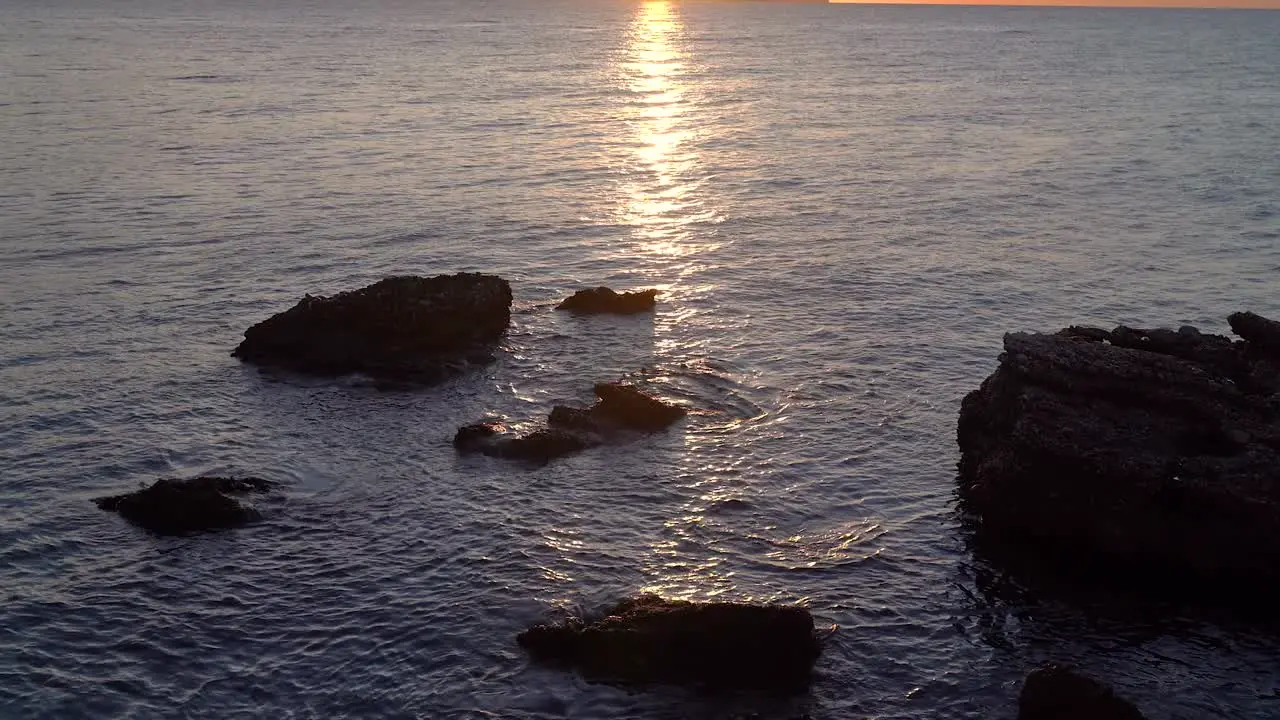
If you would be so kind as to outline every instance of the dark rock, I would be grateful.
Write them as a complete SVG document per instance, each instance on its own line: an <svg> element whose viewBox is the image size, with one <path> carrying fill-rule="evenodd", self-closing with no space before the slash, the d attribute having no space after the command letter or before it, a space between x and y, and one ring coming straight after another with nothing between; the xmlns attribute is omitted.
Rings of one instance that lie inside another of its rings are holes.
<svg viewBox="0 0 1280 720"><path fill-rule="evenodd" d="M1115 695L1111 689L1099 682L1082 676L1068 669L1052 666L1034 671L1027 677L1019 699L1019 709L1018 720L1144 720L1142 713L1131 703Z"/></svg>
<svg viewBox="0 0 1280 720"><path fill-rule="evenodd" d="M1045 555L1107 570L1115 577L1180 579L1188 572L1202 579L1264 584L1280 578L1280 410L1275 393L1280 387L1280 363L1259 357L1252 344L1203 333L1118 328L1112 331L1073 327L1053 335L1007 334L999 368L962 402L958 432L961 451L960 497L983 534L1045 550ZM1230 583L1189 583L1214 592L1227 593Z"/></svg>
<svg viewBox="0 0 1280 720"><path fill-rule="evenodd" d="M593 387L599 402L588 408L577 408L562 406L555 406L547 419L550 425L570 430L606 434L620 430L634 430L644 432L655 432L670 426L688 413L684 408L666 403L645 393L634 386L623 383L598 383Z"/></svg>
<svg viewBox="0 0 1280 720"><path fill-rule="evenodd" d="M536 625L518 636L518 642L536 660L578 670L589 679L638 684L679 684L714 690L743 689L792 694L804 691L810 683L812 668L821 650L811 614L802 607L729 603L700 603L664 600L651 594L622 602L597 619L571 619L555 624Z"/></svg>
<svg viewBox="0 0 1280 720"><path fill-rule="evenodd" d="M453 445L460 450L466 451L477 450L484 446L489 444L503 431L503 425L496 423L475 423L459 428L453 440Z"/></svg>
<svg viewBox="0 0 1280 720"><path fill-rule="evenodd" d="M1239 312L1231 315L1228 319L1232 331L1249 342L1251 346L1264 353L1272 355L1280 355L1280 322L1271 320L1251 312Z"/></svg>
<svg viewBox="0 0 1280 720"><path fill-rule="evenodd" d="M618 293L607 287L600 287L578 291L558 305L557 309L586 314L610 313L615 314L634 314L649 311L655 307L658 290L652 289L633 292Z"/></svg>
<svg viewBox="0 0 1280 720"><path fill-rule="evenodd" d="M594 387L594 391L600 401L591 409L593 413L623 427L643 431L652 432L663 429L685 416L686 412L683 408L665 403L644 393L632 385L621 383L597 383Z"/></svg>
<svg viewBox="0 0 1280 720"><path fill-rule="evenodd" d="M591 408L581 408L557 405L553 407L548 417L548 425L571 431L596 433L599 429L600 419Z"/></svg>
<svg viewBox="0 0 1280 720"><path fill-rule="evenodd" d="M588 409L556 405L548 415L547 427L522 436L506 434L502 425L491 423L481 423L464 426L455 434L454 446L463 452L478 452L492 456L524 459L543 462L599 444L623 431L655 432L669 426L687 413L683 408L665 403L644 393L633 386L621 383L601 383L594 386L599 401Z"/></svg>
<svg viewBox="0 0 1280 720"><path fill-rule="evenodd" d="M476 452L490 456L524 460L540 463L544 463L556 458L579 451L589 446L589 440L576 434L552 428L545 428L523 435L513 435L503 432L504 428L500 425L491 423L478 423L460 428L453 439L454 447L463 452Z"/></svg>
<svg viewBox="0 0 1280 720"><path fill-rule="evenodd" d="M492 361L489 345L497 341L509 324L512 295L507 281L494 276L464 273L426 278L408 276L388 278L364 288L328 297L307 296L295 306L247 329L244 341L231 353L242 361L325 377L362 372L384 382L426 384L440 381L474 364Z"/></svg>
<svg viewBox="0 0 1280 720"><path fill-rule="evenodd" d="M265 492L273 486L271 482L257 478L198 477L190 480L162 479L143 489L122 495L97 498L93 500L99 508L117 512L128 521L158 534L177 534L237 527L259 519L257 511L229 496L254 492Z"/></svg>

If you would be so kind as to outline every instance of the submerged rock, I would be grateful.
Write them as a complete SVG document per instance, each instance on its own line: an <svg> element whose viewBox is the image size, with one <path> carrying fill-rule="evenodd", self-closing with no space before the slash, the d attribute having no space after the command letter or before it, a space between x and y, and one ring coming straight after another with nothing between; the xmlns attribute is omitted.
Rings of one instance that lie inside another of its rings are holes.
<svg viewBox="0 0 1280 720"><path fill-rule="evenodd" d="M461 452L476 452L490 456L524 460L541 463L584 449L590 444L581 436L561 430L545 428L523 435L513 435L503 432L503 426L493 423L477 423L460 428L454 438L453 445Z"/></svg>
<svg viewBox="0 0 1280 720"><path fill-rule="evenodd" d="M634 314L649 311L655 308L658 290L653 289L631 292L618 293L607 287L601 287L579 290L559 304L556 309L585 314Z"/></svg>
<svg viewBox="0 0 1280 720"><path fill-rule="evenodd" d="M958 431L961 453L960 494L964 507L976 517L978 530L988 539L1042 549L1043 556L1102 571L1115 578L1162 579L1230 599L1241 584L1268 584L1280 578L1280 361L1267 344L1273 327L1265 318L1236 315L1232 324L1250 340L1238 341L1189 329L1173 330L1070 328L1054 334L1007 334L999 368L962 402Z"/></svg>
<svg viewBox="0 0 1280 720"><path fill-rule="evenodd" d="M1131 703L1119 697L1106 685L1061 667L1052 666L1034 671L1027 677L1019 699L1019 709L1018 720L1144 720L1142 713Z"/></svg>
<svg viewBox="0 0 1280 720"><path fill-rule="evenodd" d="M383 381L430 384L444 379L472 364L492 362L491 345L499 339L509 324L512 297L509 284L499 277L469 273L424 278L409 276L387 278L364 288L327 297L307 296L295 306L251 327L232 355L246 362L327 377L361 372Z"/></svg>
<svg viewBox="0 0 1280 720"><path fill-rule="evenodd" d="M794 606L758 605L723 602L705 603L665 600L651 594L621 602L596 619L570 619L559 623L537 625L518 635L518 642L535 660L571 668L591 679L639 684L677 684L716 690L740 689L793 694L806 690L821 647L809 610Z"/></svg>
<svg viewBox="0 0 1280 720"><path fill-rule="evenodd" d="M97 498L93 501L101 509L117 512L129 522L158 534L177 534L238 527L260 518L258 512L234 499L231 495L266 492L273 486L269 481L257 478L199 477L187 480L162 479L143 489L121 495Z"/></svg>
<svg viewBox="0 0 1280 720"><path fill-rule="evenodd" d="M512 435L499 423L479 423L463 426L455 435L453 444L459 451L543 462L606 442L624 431L655 432L668 427L686 414L686 410L648 395L632 385L621 383L597 383L594 388L599 401L588 409L556 405L549 414L546 427L524 435Z"/></svg>

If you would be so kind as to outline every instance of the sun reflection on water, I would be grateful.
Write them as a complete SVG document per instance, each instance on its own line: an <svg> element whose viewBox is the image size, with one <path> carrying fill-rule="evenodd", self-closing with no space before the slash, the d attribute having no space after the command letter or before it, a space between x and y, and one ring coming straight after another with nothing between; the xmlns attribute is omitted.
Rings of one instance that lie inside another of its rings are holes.
<svg viewBox="0 0 1280 720"><path fill-rule="evenodd" d="M715 220L717 215L700 190L706 181L694 143L699 89L685 47L685 28L677 6L667 0L650 0L639 5L631 25L624 57L620 65L621 82L632 98L628 105L633 154L620 205L621 222L632 227L645 252L661 256L685 256L707 249L703 244L691 241L690 232L693 224Z"/></svg>

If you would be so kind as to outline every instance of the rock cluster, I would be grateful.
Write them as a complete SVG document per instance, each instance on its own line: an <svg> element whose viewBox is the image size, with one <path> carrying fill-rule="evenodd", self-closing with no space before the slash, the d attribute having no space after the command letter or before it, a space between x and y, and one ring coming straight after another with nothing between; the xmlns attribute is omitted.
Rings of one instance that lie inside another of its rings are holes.
<svg viewBox="0 0 1280 720"><path fill-rule="evenodd" d="M588 679L637 684L678 684L712 690L747 689L787 694L805 691L809 685L813 666L822 649L810 613L802 607L715 602L705 603L665 600L653 595L645 595L620 603L595 619L574 618L558 623L535 626L518 635L518 642L535 660L575 669Z"/></svg>
<svg viewBox="0 0 1280 720"><path fill-rule="evenodd" d="M506 433L503 425L496 423L478 423L465 426L458 430L453 441L455 447L461 452L477 452L492 456L543 462L602 443L625 431L655 432L668 427L686 414L684 408L658 400L627 383L598 383L593 387L599 401L587 408L555 406L549 414L546 427L524 435Z"/></svg>
<svg viewBox="0 0 1280 720"><path fill-rule="evenodd" d="M635 314L655 309L657 290L652 289L630 292L618 293L607 287L602 287L580 290L560 303L556 308L583 314Z"/></svg>
<svg viewBox="0 0 1280 720"><path fill-rule="evenodd" d="M1144 720L1144 716L1133 704L1119 697L1107 686L1097 681L1078 674L1072 670L1056 666L1052 666L1031 672L1027 678L1019 698L1019 712L1017 720Z"/></svg>
<svg viewBox="0 0 1280 720"><path fill-rule="evenodd" d="M251 326L232 355L244 361L311 375L331 376L360 373L382 380L428 385L453 375L469 365L492 361L492 347L509 325L512 296L509 284L500 277L470 273L425 278L412 276L390 277L363 288L327 297L306 296L294 307Z"/></svg>
<svg viewBox="0 0 1280 720"><path fill-rule="evenodd" d="M1275 586L1280 570L1280 324L1249 312L1229 318L1240 342L1185 327L1180 330L1070 327L1055 334L1010 334L1005 337L999 368L962 402L958 433L961 451L960 496L984 536L1044 550L1047 557L1065 558L1078 565L1130 569L1125 575L1162 577L1229 596L1241 583Z"/></svg>
<svg viewBox="0 0 1280 720"><path fill-rule="evenodd" d="M129 522L158 534L180 534L237 527L256 520L260 517L256 510L241 503L231 496L267 492L273 486L269 481L257 478L198 477L191 479L160 479L148 487L126 494L98 498L94 501L100 509L117 512Z"/></svg>

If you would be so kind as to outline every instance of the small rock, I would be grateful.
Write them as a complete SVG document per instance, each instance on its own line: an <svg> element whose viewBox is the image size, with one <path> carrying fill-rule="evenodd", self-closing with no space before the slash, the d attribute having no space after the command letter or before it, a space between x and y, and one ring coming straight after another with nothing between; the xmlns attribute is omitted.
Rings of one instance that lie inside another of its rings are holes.
<svg viewBox="0 0 1280 720"><path fill-rule="evenodd" d="M453 440L453 445L460 450L475 450L492 441L505 427L498 423L475 423L461 427L457 432Z"/></svg>
<svg viewBox="0 0 1280 720"><path fill-rule="evenodd" d="M1080 675L1066 668L1052 666L1034 671L1027 677L1019 699L1019 709L1018 720L1146 720L1134 705L1115 695L1111 689L1099 682Z"/></svg>
<svg viewBox="0 0 1280 720"><path fill-rule="evenodd" d="M477 452L488 456L524 460L541 463L579 451L589 446L588 440L576 434L552 428L545 428L523 435L511 435L503 432L503 426L491 423L480 423L461 427L455 435L453 443L460 452Z"/></svg>
<svg viewBox="0 0 1280 720"><path fill-rule="evenodd" d="M597 383L594 387L594 391L600 401L592 408L592 412L624 427L644 431L653 432L667 427L686 415L686 411L681 407L665 403L644 393L634 386L623 383Z"/></svg>
<svg viewBox="0 0 1280 720"><path fill-rule="evenodd" d="M589 679L638 684L678 684L713 690L754 690L786 694L803 692L810 683L813 666L822 649L810 613L802 607L719 602L705 603L665 600L653 595L645 595L620 603L595 619L572 618L561 623L537 625L518 635L518 641L536 660L575 669Z"/></svg>
<svg viewBox="0 0 1280 720"><path fill-rule="evenodd" d="M492 423L477 423L460 428L454 438L454 446L463 452L478 452L492 456L525 459L543 462L597 445L623 431L655 432L664 429L686 414L684 409L649 396L633 386L621 383L600 383L594 386L599 401L587 409L556 405L548 416L547 427L522 436L512 436L503 432L505 427Z"/></svg>
<svg viewBox="0 0 1280 720"><path fill-rule="evenodd" d="M593 387L599 402L588 408L579 408L556 406L548 417L549 425L571 430L606 434L620 430L633 430L645 432L656 432L669 426L687 414L685 409L662 401L645 393L634 386L623 383L598 383Z"/></svg>
<svg viewBox="0 0 1280 720"><path fill-rule="evenodd" d="M103 497L93 500L100 509L114 511L133 524L162 535L187 533L238 527L260 518L257 511L240 503L229 495L266 492L274 485L268 481L257 478L197 477L189 480L161 479L144 489L116 496Z"/></svg>
<svg viewBox="0 0 1280 720"><path fill-rule="evenodd" d="M618 293L607 287L602 286L596 288L577 291L570 297L561 302L556 309L585 314L599 314L603 313L620 314L634 314L649 311L655 307L658 290L652 289L633 292Z"/></svg>

